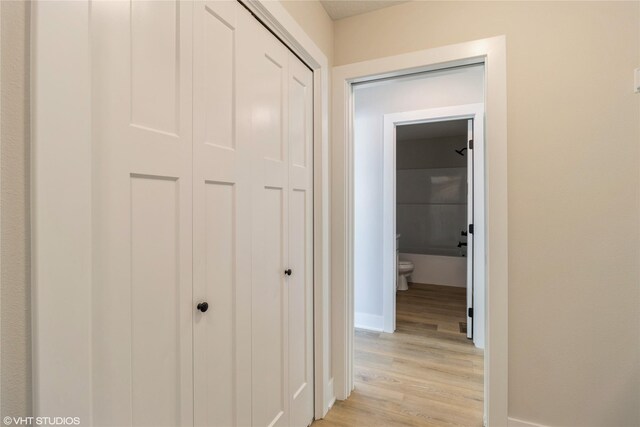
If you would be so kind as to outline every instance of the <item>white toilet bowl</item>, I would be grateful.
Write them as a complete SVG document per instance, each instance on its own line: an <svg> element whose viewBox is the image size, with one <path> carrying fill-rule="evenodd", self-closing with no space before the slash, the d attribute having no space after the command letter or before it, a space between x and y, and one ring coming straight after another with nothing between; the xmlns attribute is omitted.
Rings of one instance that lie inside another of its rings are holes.
<svg viewBox="0 0 640 427"><path fill-rule="evenodd" d="M414 264L410 261L399 260L398 265L398 273L397 290L402 290L400 291L408 290L408 283L407 278L410 276L414 269Z"/></svg>

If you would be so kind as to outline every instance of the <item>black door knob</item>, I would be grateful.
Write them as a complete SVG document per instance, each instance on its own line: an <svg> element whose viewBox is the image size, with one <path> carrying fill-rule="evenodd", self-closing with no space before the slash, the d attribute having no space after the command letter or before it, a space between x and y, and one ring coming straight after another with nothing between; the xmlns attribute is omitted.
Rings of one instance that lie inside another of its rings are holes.
<svg viewBox="0 0 640 427"><path fill-rule="evenodd" d="M198 304L197 305L197 309L203 313L207 311L209 306L207 302L202 302Z"/></svg>
<svg viewBox="0 0 640 427"><path fill-rule="evenodd" d="M284 273L289 276L292 274L292 270L290 269L286 269Z"/></svg>

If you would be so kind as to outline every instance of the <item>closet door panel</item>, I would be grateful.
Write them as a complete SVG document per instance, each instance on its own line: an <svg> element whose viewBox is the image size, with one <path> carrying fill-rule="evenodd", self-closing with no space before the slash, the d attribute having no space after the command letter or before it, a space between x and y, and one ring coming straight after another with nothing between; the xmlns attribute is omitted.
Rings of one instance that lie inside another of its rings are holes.
<svg viewBox="0 0 640 427"><path fill-rule="evenodd" d="M235 412L235 340L234 336L235 322L235 299L234 294L236 246L236 187L233 183L217 182L205 182L202 186L204 200L198 204L201 211L203 229L196 229L194 235L200 244L194 252L194 257L201 258L198 267L194 269L194 280L199 279L195 294L199 297L193 304L205 301L210 305L205 313L197 312L194 319L195 419L197 426L236 426Z"/></svg>
<svg viewBox="0 0 640 427"><path fill-rule="evenodd" d="M311 338L307 333L308 308L306 303L308 295L308 291L305 285L307 273L307 267L305 260L308 255L306 249L306 242L309 238L305 224L305 219L307 211L306 200L307 195L305 191L295 190L290 193L290 217L289 226L290 256L289 265L292 270L292 276L288 278L289 286L289 351L290 355L289 374L290 392L294 401L303 394L311 381L307 376L307 361L309 354L309 342Z"/></svg>
<svg viewBox="0 0 640 427"><path fill-rule="evenodd" d="M254 178L253 207L253 235L252 244L253 258L252 303L252 425L257 426L289 426L288 375L288 304L287 280L284 272L288 255L287 229L288 225L287 160L287 81L288 53L285 47L257 22L253 20L250 32L253 43L251 47L252 60L251 75L251 138L254 155L254 166L252 172Z"/></svg>
<svg viewBox="0 0 640 427"><path fill-rule="evenodd" d="M247 407L239 386L245 376L250 375L250 365L244 364L238 350L240 337L249 323L240 317L239 305L247 305L251 302L241 294L243 288L250 288L251 267L250 260L251 219L250 214L251 182L248 144L239 135L237 106L240 95L238 88L239 36L240 29L239 6L236 2L194 2L194 116L193 161L194 181L193 185L194 229L194 306L205 301L210 305L206 312L194 311L194 347L195 425L200 426L223 426L248 425L251 419L243 418L242 406Z"/></svg>
<svg viewBox="0 0 640 427"><path fill-rule="evenodd" d="M291 404L291 426L308 426L313 418L313 270L312 187L312 92L312 72L293 55L289 52L289 70L288 74L289 106L288 112L289 152L288 170L289 174L289 225L288 229L289 249L289 264L293 274L288 278L289 307L289 396Z"/></svg>
<svg viewBox="0 0 640 427"><path fill-rule="evenodd" d="M267 48L262 57L258 57L257 80L264 83L256 94L257 103L253 118L256 135L259 137L265 159L276 161L282 161L284 152L284 139L283 116L285 91L283 75L286 71L287 61L277 52L269 52Z"/></svg>
<svg viewBox="0 0 640 427"><path fill-rule="evenodd" d="M266 187L261 198L260 213L262 217L260 239L254 242L256 249L261 255L254 264L257 275L254 281L253 328L253 379L254 425L264 426L273 425L286 425L286 397L285 392L286 356L284 349L286 342L285 320L287 303L284 288L284 283L285 217L284 194L282 189Z"/></svg>
<svg viewBox="0 0 640 427"><path fill-rule="evenodd" d="M235 97L236 93L235 80L236 63L235 59L237 47L235 40L237 31L236 12L236 5L225 2L204 2L197 7L197 22L195 32L198 39L196 43L198 70L201 79L196 90L195 98L201 96L198 104L202 111L197 111L204 116L201 142L222 148L235 149Z"/></svg>
<svg viewBox="0 0 640 427"><path fill-rule="evenodd" d="M130 28L131 46L131 123L137 126L170 134L178 134L180 125L177 105L180 95L180 61L175 59L178 57L180 39L178 18L180 5L178 1L155 2L142 0L131 2L131 24Z"/></svg>
<svg viewBox="0 0 640 427"><path fill-rule="evenodd" d="M191 3L134 1L130 2L95 2L91 8L92 35L93 203L93 397L93 425L168 426L193 425L192 317L192 152L191 115L192 109Z"/></svg>
<svg viewBox="0 0 640 427"><path fill-rule="evenodd" d="M180 346L180 283L178 279L179 247L177 240L179 235L178 212L178 187L176 179L160 179L155 177L133 176L131 180L131 310L131 345L132 425L180 425L180 411L176 404L180 399L180 372L179 368Z"/></svg>

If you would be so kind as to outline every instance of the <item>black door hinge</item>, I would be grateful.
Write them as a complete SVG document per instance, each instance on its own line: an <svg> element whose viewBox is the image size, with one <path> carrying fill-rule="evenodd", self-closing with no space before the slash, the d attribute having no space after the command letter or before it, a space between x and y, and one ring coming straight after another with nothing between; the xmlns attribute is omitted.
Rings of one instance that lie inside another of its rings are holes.
<svg viewBox="0 0 640 427"><path fill-rule="evenodd" d="M474 233L474 224L469 224L468 228L468 232L472 234Z"/></svg>
<svg viewBox="0 0 640 427"><path fill-rule="evenodd" d="M468 308L468 317L472 318L473 316L473 308L471 307L472 308Z"/></svg>
<svg viewBox="0 0 640 427"><path fill-rule="evenodd" d="M472 139L470 140L469 141L469 149L473 149L474 147L474 140Z"/></svg>

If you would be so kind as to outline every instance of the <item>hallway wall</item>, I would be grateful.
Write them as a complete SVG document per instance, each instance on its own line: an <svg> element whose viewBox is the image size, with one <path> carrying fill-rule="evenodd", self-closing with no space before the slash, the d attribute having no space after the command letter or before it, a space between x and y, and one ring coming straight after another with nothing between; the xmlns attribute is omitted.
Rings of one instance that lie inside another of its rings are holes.
<svg viewBox="0 0 640 427"><path fill-rule="evenodd" d="M29 150L30 132L29 71L30 67L29 54L29 20L30 6L28 2L2 1L1 6L0 87L1 128L0 137L0 288L0 342L0 373L2 380L0 386L0 416L30 416L32 410L31 387L31 323L30 272L30 239Z"/></svg>
<svg viewBox="0 0 640 427"><path fill-rule="evenodd" d="M633 94L633 69L640 66L640 2L426 2L414 1L335 22L335 65L339 65L504 34L507 41L508 105L509 307L509 416L550 426L640 426L640 175L640 94Z"/></svg>
<svg viewBox="0 0 640 427"><path fill-rule="evenodd" d="M291 16L292 16L327 57L330 67L333 63L334 39L333 22L318 0L305 1L293 0L280 0L280 2Z"/></svg>

